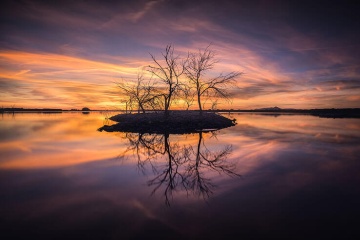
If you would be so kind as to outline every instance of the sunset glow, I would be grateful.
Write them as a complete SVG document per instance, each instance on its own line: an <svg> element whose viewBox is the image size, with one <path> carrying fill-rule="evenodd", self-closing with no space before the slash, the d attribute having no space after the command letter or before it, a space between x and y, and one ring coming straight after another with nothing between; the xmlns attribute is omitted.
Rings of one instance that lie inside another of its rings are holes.
<svg viewBox="0 0 360 240"><path fill-rule="evenodd" d="M360 106L360 41L358 16L347 9L337 5L336 11L330 6L301 6L263 1L256 4L249 4L244 1L197 1L196 4L190 1L155 0L157 1L81 2L45 3L37 1L11 1L1 8L0 65L0 106L5 107L80 109L85 106L94 109L123 109L122 98L114 82L119 80L134 81L138 73L146 66L152 63L149 53L160 58L167 44L172 44L178 54L185 56L188 51L196 51L211 44L219 61L208 75L238 71L245 73L237 79L239 88L232 90L233 99L231 103L223 101L219 102L218 108L249 109L278 106L282 108L343 108ZM173 109L183 108L181 101L174 105ZM320 9L316 13L311 9Z"/></svg>

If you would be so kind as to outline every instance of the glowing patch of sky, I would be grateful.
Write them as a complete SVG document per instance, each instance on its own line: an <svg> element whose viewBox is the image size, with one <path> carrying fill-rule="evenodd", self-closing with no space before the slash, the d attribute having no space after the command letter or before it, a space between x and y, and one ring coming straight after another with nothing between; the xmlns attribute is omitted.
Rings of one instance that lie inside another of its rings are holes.
<svg viewBox="0 0 360 240"><path fill-rule="evenodd" d="M241 71L245 73L238 80L239 88L234 90L232 105L226 102L219 102L219 108L250 108L274 106L298 108L329 107L360 107L360 59L356 56L360 55L359 34L359 17L355 13L356 6L338 6L338 14L336 18L332 16L334 12L331 4L316 12L311 11L316 5L283 4L275 2L270 4L266 1L260 1L255 4L244 1L199 1L164 1L138 1L98 2L94 1L74 3L69 2L9 1L1 8L0 67L1 105L8 107L14 105L18 107L47 107L78 108L85 105L94 108L112 108L121 107L120 100L114 81L122 78L132 82L142 67L151 63L149 53L153 54L159 58L166 45L172 43L179 54L184 55L189 51L196 51L209 45L216 51L219 62L208 76L231 71ZM296 11L306 10L309 14L304 17ZM341 35L327 25L333 25Z"/></svg>

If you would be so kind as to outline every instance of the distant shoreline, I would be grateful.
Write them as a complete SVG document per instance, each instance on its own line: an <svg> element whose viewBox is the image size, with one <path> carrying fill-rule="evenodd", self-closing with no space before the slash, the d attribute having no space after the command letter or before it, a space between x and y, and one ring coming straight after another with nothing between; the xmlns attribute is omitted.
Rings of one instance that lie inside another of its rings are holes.
<svg viewBox="0 0 360 240"><path fill-rule="evenodd" d="M256 113L276 115L287 114L302 114L316 116L326 118L360 118L360 108L340 108L310 109L255 109L251 110L231 109L207 110L203 112L233 113ZM126 113L126 110L92 110L86 111L74 109L68 110L61 109L41 108L2 108L0 111L1 114L8 113L51 113L74 112L111 112L121 112ZM195 112L199 110L187 110L190 112ZM185 110L171 110L177 112L183 111ZM137 111L132 111L132 113L137 113ZM155 112L150 110L146 112Z"/></svg>

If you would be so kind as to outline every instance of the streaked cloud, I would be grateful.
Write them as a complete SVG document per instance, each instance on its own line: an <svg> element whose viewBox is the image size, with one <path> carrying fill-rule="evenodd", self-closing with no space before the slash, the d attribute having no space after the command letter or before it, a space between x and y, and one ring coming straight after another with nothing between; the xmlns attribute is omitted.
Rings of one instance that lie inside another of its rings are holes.
<svg viewBox="0 0 360 240"><path fill-rule="evenodd" d="M323 20L327 19L330 25L336 21L330 18L326 9L313 25L304 25L307 21L296 12L307 7L299 5L259 2L255 4L242 1L222 1L222 5L206 1L160 1L122 1L107 3L94 1L70 3L44 3L36 1L13 2L7 6L7 11L2 10L0 46L0 77L2 105L16 104L17 106L44 105L39 100L48 99L47 104L67 108L71 106L89 104L97 107L107 105L116 106L119 98L112 83L117 79L122 78L132 80L136 78L137 72L150 61L149 52L159 57L167 44L173 44L177 52L184 55L189 51L195 51L210 44L217 54L219 62L208 76L231 71L241 71L245 73L238 80L239 89L233 89L234 99L232 107L223 101L219 107L244 108L264 107L275 105L291 107L359 107L358 84L360 80L359 37L354 31L352 22L343 16L338 16L339 26L342 35L333 35ZM308 18L317 20L317 14L309 13ZM356 19L355 15L348 13L348 19Z"/></svg>

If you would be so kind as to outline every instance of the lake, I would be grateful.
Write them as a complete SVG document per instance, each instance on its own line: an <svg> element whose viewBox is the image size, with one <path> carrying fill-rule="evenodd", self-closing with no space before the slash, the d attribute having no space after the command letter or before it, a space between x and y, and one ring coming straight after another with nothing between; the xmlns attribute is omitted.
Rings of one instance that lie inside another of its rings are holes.
<svg viewBox="0 0 360 240"><path fill-rule="evenodd" d="M20 113L0 115L0 239L233 239L354 239L359 237L360 193L360 119L333 119L299 115L245 114L239 113L223 114L237 120L236 126L217 131L180 135L163 135L96 131L105 124L110 124L101 113L93 112L88 114L66 112L55 114Z"/></svg>

